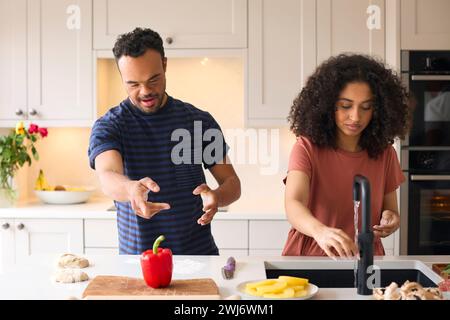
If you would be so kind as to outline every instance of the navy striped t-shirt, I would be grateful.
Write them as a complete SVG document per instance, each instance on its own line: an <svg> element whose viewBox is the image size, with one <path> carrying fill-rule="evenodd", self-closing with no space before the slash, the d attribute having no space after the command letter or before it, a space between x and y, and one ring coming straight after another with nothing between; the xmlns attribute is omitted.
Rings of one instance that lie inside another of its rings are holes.
<svg viewBox="0 0 450 320"><path fill-rule="evenodd" d="M129 98L121 102L119 106L113 108L95 122L92 130L88 152L90 165L95 170L95 157L106 150L118 150L123 158L124 173L130 180L139 180L145 177L150 177L159 185L160 191L156 193L150 192L147 201L169 203L172 208L159 212L150 219L141 218L132 210L130 202L116 202L119 243L119 254L139 254L152 247L154 240L162 233L166 238L162 246L171 249L174 254L193 255L215 255L219 253L211 232L210 224L202 226L197 223L198 218L203 214L201 197L191 194L195 188L206 181L202 166L207 169L223 159L229 149L224 141L223 148L217 154L213 153L214 159L205 162L201 155L210 142L201 140L199 145L198 138L209 129L220 129L219 125L209 113L169 96L165 105L155 113L146 114L133 105ZM191 163L174 164L171 157L172 150L180 141L172 141L172 134L177 128L191 135ZM201 124L201 132L198 125Z"/></svg>

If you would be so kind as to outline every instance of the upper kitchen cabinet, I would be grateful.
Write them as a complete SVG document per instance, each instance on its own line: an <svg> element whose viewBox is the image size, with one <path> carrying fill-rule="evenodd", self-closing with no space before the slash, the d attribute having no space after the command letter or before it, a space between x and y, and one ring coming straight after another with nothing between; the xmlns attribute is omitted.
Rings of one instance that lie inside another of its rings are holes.
<svg viewBox="0 0 450 320"><path fill-rule="evenodd" d="M54 120L51 125L58 125L58 120L63 124L75 124L79 121L88 121L93 119L93 79L92 66L93 62L92 45L92 0L29 0L28 43L29 52L28 61L29 92L28 101L28 111L29 119Z"/></svg>
<svg viewBox="0 0 450 320"><path fill-rule="evenodd" d="M246 126L272 126L287 125L287 117L293 101L300 90L305 79L314 69L316 60L315 53L315 0L285 0L281 2L276 0L250 0L249 5L248 87L248 105L246 119Z"/></svg>
<svg viewBox="0 0 450 320"><path fill-rule="evenodd" d="M372 55L384 59L385 55L385 0L317 0L317 63L319 64L330 57L343 53L360 53Z"/></svg>
<svg viewBox="0 0 450 320"><path fill-rule="evenodd" d="M131 0L127 1L119 0L94 0L94 49L112 50L118 35L132 31L135 27L147 27L153 29L160 34L164 41L165 49L220 48L247 48L247 0L241 0Z"/></svg>
<svg viewBox="0 0 450 320"><path fill-rule="evenodd" d="M9 120L13 122L21 118L27 107L27 86L26 53L27 43L26 30L27 9L26 0L0 0L0 41L1 45L0 56L0 122Z"/></svg>
<svg viewBox="0 0 450 320"><path fill-rule="evenodd" d="M92 12L92 0L30 0L26 1L0 0L0 13L1 19L0 40L7 43L0 64L2 72L0 91L0 126L14 126L17 120L29 120L45 126L90 126L94 116L93 99L93 89ZM4 69L7 76L2 75Z"/></svg>
<svg viewBox="0 0 450 320"><path fill-rule="evenodd" d="M450 21L449 17L450 9L450 1L446 0L402 0L400 4L401 8L401 49L410 50L450 50Z"/></svg>

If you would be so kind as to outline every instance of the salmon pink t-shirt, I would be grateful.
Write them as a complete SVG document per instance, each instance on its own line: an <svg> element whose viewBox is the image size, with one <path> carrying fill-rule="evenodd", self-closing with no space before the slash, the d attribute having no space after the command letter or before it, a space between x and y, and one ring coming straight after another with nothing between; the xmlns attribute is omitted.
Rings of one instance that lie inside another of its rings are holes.
<svg viewBox="0 0 450 320"><path fill-rule="evenodd" d="M393 146L389 146L377 159L371 159L365 150L360 152L350 152L339 149L317 147L305 137L299 137L291 152L288 171L297 170L304 172L310 179L310 192L307 206L313 215L326 226L341 229L352 239L354 239L353 177L358 174L367 177L370 183L371 191L371 226L380 224L383 200L385 195L397 189L405 179L400 167L396 152ZM288 256L322 256L326 255L314 239L303 234L291 227L282 255ZM384 255L384 250L380 238L375 236L374 255Z"/></svg>

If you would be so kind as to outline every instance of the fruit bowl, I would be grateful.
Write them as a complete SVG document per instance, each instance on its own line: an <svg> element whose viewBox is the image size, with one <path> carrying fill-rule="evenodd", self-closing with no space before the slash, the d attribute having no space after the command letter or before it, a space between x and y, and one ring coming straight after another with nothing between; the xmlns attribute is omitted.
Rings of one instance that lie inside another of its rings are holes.
<svg viewBox="0 0 450 320"><path fill-rule="evenodd" d="M81 187L77 188L69 187L64 186L66 190L57 190L59 191L51 190L35 190L37 197L43 202L49 204L72 204L83 203L87 201L95 189L91 187Z"/></svg>

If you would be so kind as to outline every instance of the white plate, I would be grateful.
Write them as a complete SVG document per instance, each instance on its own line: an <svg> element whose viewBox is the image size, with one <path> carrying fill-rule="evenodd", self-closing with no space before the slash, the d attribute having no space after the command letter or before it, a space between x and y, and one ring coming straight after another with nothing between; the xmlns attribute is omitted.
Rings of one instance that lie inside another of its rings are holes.
<svg viewBox="0 0 450 320"><path fill-rule="evenodd" d="M319 288L315 285L311 283L310 282L307 288L307 293L306 295L302 297L288 298L283 299L279 298L267 298L256 296L251 295L245 292L245 288L247 283L263 281L268 279L261 279L259 280L254 280L248 281L241 283L237 286L237 290L239 291L241 295L248 299L259 300L304 300L309 299L315 295L316 295L319 290Z"/></svg>

